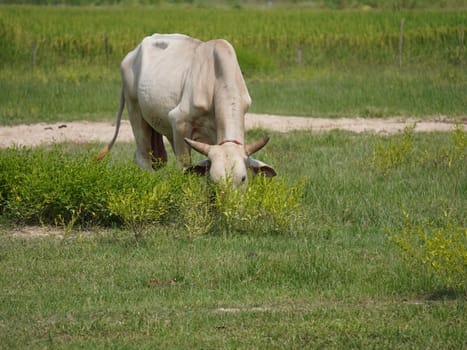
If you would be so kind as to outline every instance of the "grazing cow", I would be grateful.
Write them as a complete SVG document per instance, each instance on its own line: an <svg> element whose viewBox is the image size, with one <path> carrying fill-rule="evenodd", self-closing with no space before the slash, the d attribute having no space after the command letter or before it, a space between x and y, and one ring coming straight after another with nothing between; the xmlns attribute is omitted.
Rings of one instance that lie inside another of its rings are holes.
<svg viewBox="0 0 467 350"><path fill-rule="evenodd" d="M178 160L184 169L204 174L209 171L210 178L216 182L229 178L236 185L247 181L247 168L251 168L254 174L260 173L269 177L276 176L274 169L268 165L249 156L260 150L268 141L268 137L244 146L244 115L252 103L233 48L226 40L214 40L205 42L180 34L155 34L146 38L132 51L128 53L121 63L121 74L123 83L115 133L110 143L100 152L98 159L103 158L113 145L117 137L125 101L136 144L135 159L140 168L149 169L168 162L163 140L163 135L168 139ZM191 165L191 147L209 158L194 166Z"/></svg>

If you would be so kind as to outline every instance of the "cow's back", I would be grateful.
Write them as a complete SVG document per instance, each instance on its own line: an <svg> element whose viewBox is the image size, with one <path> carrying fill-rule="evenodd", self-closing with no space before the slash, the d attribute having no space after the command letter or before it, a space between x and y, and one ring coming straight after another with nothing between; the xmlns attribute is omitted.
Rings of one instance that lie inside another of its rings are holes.
<svg viewBox="0 0 467 350"><path fill-rule="evenodd" d="M145 119L154 126L163 119L167 117L168 112L174 108L179 103L183 88L186 75L190 68L195 50L202 42L198 40L181 34L155 34L144 39L141 44L134 63L135 71L137 98Z"/></svg>

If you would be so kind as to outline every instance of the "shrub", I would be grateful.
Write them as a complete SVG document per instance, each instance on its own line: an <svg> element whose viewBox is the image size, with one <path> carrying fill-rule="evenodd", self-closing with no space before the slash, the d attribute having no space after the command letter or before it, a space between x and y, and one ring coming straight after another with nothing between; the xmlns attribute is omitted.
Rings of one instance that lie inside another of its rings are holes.
<svg viewBox="0 0 467 350"><path fill-rule="evenodd" d="M8 220L21 224L37 224L58 225L70 230L74 226L113 225L125 225L139 238L145 229L156 224L173 223L185 227L189 236L210 233L224 233L245 232L249 233L292 232L300 224L302 217L300 205L302 185L290 185L278 179L253 178L248 188L234 191L229 184L219 185L208 184L205 179L189 174L183 174L178 167L172 164L153 173L141 170L136 165L125 162L96 162L93 158L95 151L71 153L57 146L50 149L14 149L0 150L0 214Z"/></svg>
<svg viewBox="0 0 467 350"><path fill-rule="evenodd" d="M182 200L180 206L180 218L189 235L194 236L209 233L219 234L238 233L251 233L255 234L276 233L283 233L288 234L300 229L304 218L301 203L303 184L290 185L282 180L257 177L251 179L247 188L234 189L229 182L222 184L208 184L195 178L191 178L184 187Z"/></svg>
<svg viewBox="0 0 467 350"><path fill-rule="evenodd" d="M451 145L452 143L451 151L447 153L448 165L450 167L457 164L465 165L465 163L467 156L467 138L466 134L464 130L464 125L458 122L455 129L452 133L452 140Z"/></svg>
<svg viewBox="0 0 467 350"><path fill-rule="evenodd" d="M109 213L103 202L105 195L105 181L107 181L104 164L96 164L91 157L80 154L71 157L57 147L48 150L44 149L33 150L27 149L14 149L2 150L0 154L0 186L3 200L0 204L2 214L19 223L28 224L52 224L67 223L74 221L80 225L100 223L104 223Z"/></svg>
<svg viewBox="0 0 467 350"><path fill-rule="evenodd" d="M405 128L402 136L392 140L388 143L381 141L377 144L371 156L370 163L373 168L381 172L386 173L395 168L409 161L414 148L413 132L415 125Z"/></svg>
<svg viewBox="0 0 467 350"><path fill-rule="evenodd" d="M245 190L232 190L229 184L214 187L214 203L215 207L213 211L216 214L217 228L229 232L239 232L248 233L252 232L265 233L293 233L293 230L298 229L303 219L303 213L300 205L303 191L303 184L289 186L285 181L275 178L271 179L263 177L254 177Z"/></svg>
<svg viewBox="0 0 467 350"><path fill-rule="evenodd" d="M451 142L439 145L434 149L425 149L417 145L414 138L414 131L415 125L406 127L402 135L398 135L390 140L379 141L372 152L369 163L372 169L385 174L404 165L413 166L419 166L441 168L451 168L457 166L464 166L467 156L467 139L463 124L457 123L455 128L451 133Z"/></svg>
<svg viewBox="0 0 467 350"><path fill-rule="evenodd" d="M109 196L108 206L111 213L120 218L127 226L130 230L134 232L138 239L146 226L160 222L161 218L169 212L170 208L169 198L170 194L170 185L165 182L160 182L154 186L152 190L148 191L137 191L134 187L125 191L116 193L111 193Z"/></svg>
<svg viewBox="0 0 467 350"><path fill-rule="evenodd" d="M412 223L408 214L405 214L404 223L399 229L390 232L390 236L392 240L401 250L405 255L417 263L425 266L436 274L439 278L445 282L448 287L466 290L467 284L466 275L467 277L467 229L461 225L455 224L451 221L448 214L445 214L443 220L445 225L437 226L430 222L419 224Z"/></svg>
<svg viewBox="0 0 467 350"><path fill-rule="evenodd" d="M180 204L179 209L180 219L189 236L194 237L211 232L214 224L214 218L212 213L210 189L205 182L196 181L199 179L189 176L185 185L182 191L183 195L179 203Z"/></svg>

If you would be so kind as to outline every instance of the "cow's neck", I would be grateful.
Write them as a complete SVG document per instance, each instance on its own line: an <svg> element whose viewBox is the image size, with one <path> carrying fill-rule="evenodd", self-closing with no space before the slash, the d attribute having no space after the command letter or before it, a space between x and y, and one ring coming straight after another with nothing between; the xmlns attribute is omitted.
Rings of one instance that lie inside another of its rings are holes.
<svg viewBox="0 0 467 350"><path fill-rule="evenodd" d="M235 140L243 144L244 142L244 106L242 105L240 96L232 96L232 94L220 94L215 97L215 109L214 107L217 132L217 144L225 140ZM220 95L231 95L229 96L218 96Z"/></svg>
<svg viewBox="0 0 467 350"><path fill-rule="evenodd" d="M244 83L238 63L235 57L235 52L231 46L222 41L216 42L214 53L214 64L215 76L214 97L213 101L217 132L217 143L227 139L234 139L244 144L244 116L246 108L242 95L244 88Z"/></svg>

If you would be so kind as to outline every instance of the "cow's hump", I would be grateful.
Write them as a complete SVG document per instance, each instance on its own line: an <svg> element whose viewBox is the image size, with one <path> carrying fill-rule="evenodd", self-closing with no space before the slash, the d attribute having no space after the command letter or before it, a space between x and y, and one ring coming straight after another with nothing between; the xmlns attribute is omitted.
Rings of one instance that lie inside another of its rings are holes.
<svg viewBox="0 0 467 350"><path fill-rule="evenodd" d="M159 34L157 33L145 38L146 43L159 50L165 50L170 47L174 45L178 46L178 45L182 44L183 45L189 43L199 43L199 40L190 37L186 35L177 33L173 34Z"/></svg>

